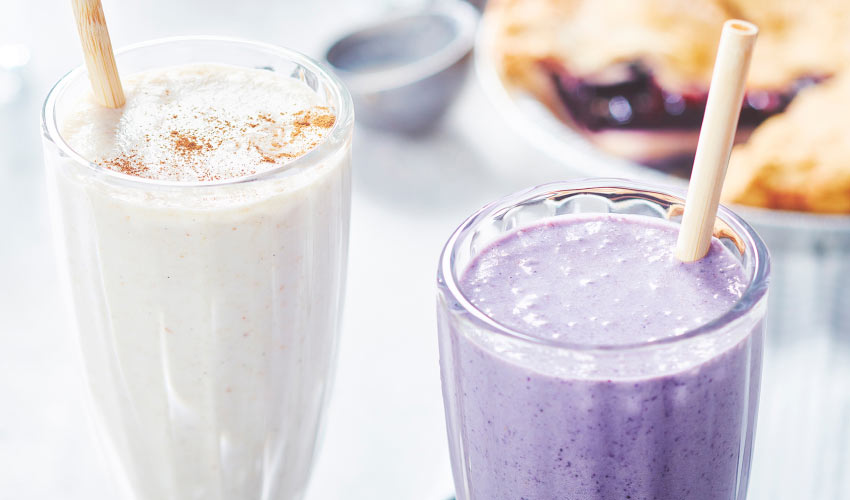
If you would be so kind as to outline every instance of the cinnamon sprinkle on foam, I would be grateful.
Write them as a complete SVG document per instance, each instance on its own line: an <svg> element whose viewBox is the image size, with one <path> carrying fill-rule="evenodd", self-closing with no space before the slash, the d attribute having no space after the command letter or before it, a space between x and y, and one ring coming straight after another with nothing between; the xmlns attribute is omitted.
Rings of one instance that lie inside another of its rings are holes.
<svg viewBox="0 0 850 500"><path fill-rule="evenodd" d="M95 123L94 127L77 125L66 140L85 157L93 158L103 167L129 175L152 179L191 182L210 182L251 175L284 165L305 154L322 142L336 123L336 117L330 109L321 105L319 97L304 83L269 71L205 64L151 70L129 76L124 83L128 101L122 110L106 112L93 103L81 102L73 119L80 124Z"/></svg>

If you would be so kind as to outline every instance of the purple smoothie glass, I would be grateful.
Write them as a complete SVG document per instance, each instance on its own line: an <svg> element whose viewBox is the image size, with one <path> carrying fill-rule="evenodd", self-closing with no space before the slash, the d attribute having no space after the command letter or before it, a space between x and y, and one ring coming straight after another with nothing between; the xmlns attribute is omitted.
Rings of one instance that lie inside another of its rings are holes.
<svg viewBox="0 0 850 500"><path fill-rule="evenodd" d="M621 213L679 221L684 200L679 192L619 179L589 179L544 185L494 202L471 216L453 234L443 250L438 271L438 323L443 394L457 500L610 500L614 499L699 500L744 500L746 496L760 386L769 261L766 245L745 221L721 206L713 233L739 259L748 283L739 301L721 316L682 334L624 345L583 345L540 339L501 325L476 308L460 291L459 282L470 261L504 234L549 218L574 214Z"/></svg>

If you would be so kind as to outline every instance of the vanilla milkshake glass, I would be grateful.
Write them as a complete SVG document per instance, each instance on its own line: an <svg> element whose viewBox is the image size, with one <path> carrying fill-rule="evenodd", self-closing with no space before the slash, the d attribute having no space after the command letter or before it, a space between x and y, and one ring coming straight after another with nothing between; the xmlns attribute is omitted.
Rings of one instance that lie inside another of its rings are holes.
<svg viewBox="0 0 850 500"><path fill-rule="evenodd" d="M285 165L263 170L240 177L191 182L147 179L108 169L78 154L59 133L70 111L90 87L85 68L78 68L60 80L47 97L43 113L44 147L51 207L62 275L68 281L94 427L125 496L138 500L248 500L301 498L306 487L334 368L347 258L350 204L350 151L354 117L350 96L337 79L314 61L298 53L273 46L237 40L193 37L146 42L117 52L121 78L144 70L199 63L263 69L303 82L336 119L326 136L306 153ZM185 138L186 149L201 147Z"/></svg>
<svg viewBox="0 0 850 500"><path fill-rule="evenodd" d="M492 203L467 219L448 240L440 260L438 279L438 322L441 372L448 436L458 500L609 500L617 498L669 500L744 500L746 496L760 385L769 260L763 241L743 220L721 206L711 250L701 263L680 263L672 255L683 199L666 189L618 179L589 179L541 186ZM698 312L724 293L730 297L715 318ZM673 318L687 322L692 327L664 330Z"/></svg>

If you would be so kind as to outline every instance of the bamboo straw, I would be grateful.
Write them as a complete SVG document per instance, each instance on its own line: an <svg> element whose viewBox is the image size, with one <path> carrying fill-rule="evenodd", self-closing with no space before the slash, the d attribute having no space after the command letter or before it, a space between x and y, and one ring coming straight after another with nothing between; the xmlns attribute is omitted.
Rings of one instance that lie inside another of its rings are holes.
<svg viewBox="0 0 850 500"><path fill-rule="evenodd" d="M688 191L675 253L676 257L683 262L691 262L704 258L709 248L723 183L742 105L746 78L758 29L754 24L739 20L729 20L724 23L719 45Z"/></svg>
<svg viewBox="0 0 850 500"><path fill-rule="evenodd" d="M124 92L120 81L109 35L102 7L100 0L72 0L72 4L79 34L84 54L85 62L95 98L103 105L110 108L118 108L123 106L125 102Z"/></svg>

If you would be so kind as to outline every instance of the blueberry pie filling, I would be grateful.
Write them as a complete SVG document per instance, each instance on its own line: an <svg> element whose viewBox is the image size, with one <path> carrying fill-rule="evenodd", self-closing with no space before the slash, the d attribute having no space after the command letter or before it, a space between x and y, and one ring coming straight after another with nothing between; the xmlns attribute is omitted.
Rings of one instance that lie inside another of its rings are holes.
<svg viewBox="0 0 850 500"><path fill-rule="evenodd" d="M697 89L687 92L670 92L662 88L647 65L640 62L625 63L610 67L600 74L581 77L572 76L557 60L546 59L539 62L550 78L559 102L557 111L577 126L589 132L597 132L610 129L629 130L699 130L704 112L707 98L707 90ZM752 129L771 116L783 112L800 90L824 80L823 75L796 79L784 90L750 90L746 93L738 125L744 130Z"/></svg>

